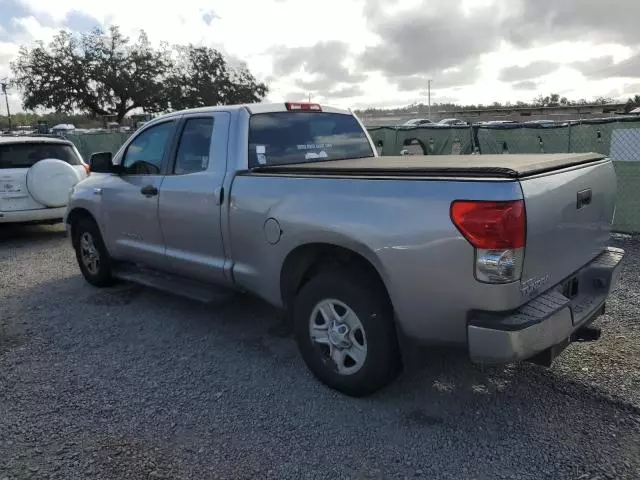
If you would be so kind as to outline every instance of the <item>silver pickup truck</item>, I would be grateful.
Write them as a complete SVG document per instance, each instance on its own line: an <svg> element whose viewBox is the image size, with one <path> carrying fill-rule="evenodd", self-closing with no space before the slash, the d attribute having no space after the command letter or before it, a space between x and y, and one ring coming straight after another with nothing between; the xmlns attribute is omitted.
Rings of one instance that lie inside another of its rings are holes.
<svg viewBox="0 0 640 480"><path fill-rule="evenodd" d="M249 292L289 312L299 349L312 374L332 388L352 396L367 395L390 383L401 369L404 342L463 345L474 362L505 363L526 359L547 365L572 340L596 340L600 331L589 324L604 311L605 301L617 277L624 251L607 246L615 209L616 179L612 162L598 154L380 157L358 118L347 111L300 102L207 108L171 113L143 125L115 155L99 153L92 155L90 176L72 188L65 221L84 278L100 288L120 278L206 301L221 287Z"/></svg>

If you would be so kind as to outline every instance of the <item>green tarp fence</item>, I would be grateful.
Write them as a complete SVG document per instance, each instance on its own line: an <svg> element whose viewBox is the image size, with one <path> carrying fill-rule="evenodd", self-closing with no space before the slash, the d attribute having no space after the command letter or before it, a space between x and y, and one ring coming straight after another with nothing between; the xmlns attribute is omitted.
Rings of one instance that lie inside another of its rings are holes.
<svg viewBox="0 0 640 480"><path fill-rule="evenodd" d="M396 152L396 144L397 136L395 128L391 127L373 127L367 129L378 150L378 154L386 156L390 156L397 155L400 151Z"/></svg>
<svg viewBox="0 0 640 480"><path fill-rule="evenodd" d="M630 233L640 233L640 162L613 161L616 171L618 194L613 229L619 232Z"/></svg>
<svg viewBox="0 0 640 480"><path fill-rule="evenodd" d="M530 128L479 128L477 135L479 146L479 151L484 154L521 153L565 153L569 152L569 127L560 127Z"/></svg>
<svg viewBox="0 0 640 480"><path fill-rule="evenodd" d="M65 138L73 142L83 158L88 161L92 153L109 151L115 154L130 135L129 133L111 132L105 132L103 133L95 133L77 134L69 133L65 134Z"/></svg>
<svg viewBox="0 0 640 480"><path fill-rule="evenodd" d="M398 128L396 131L396 139L394 149L394 154L398 155L402 149L408 149L410 153L414 153L412 150L419 154L430 155L468 154L473 153L473 141L472 137L473 133L471 129L467 127L452 127L448 128L436 127L413 127L409 128Z"/></svg>
<svg viewBox="0 0 640 480"><path fill-rule="evenodd" d="M525 128L521 126L503 125L464 127L436 127L430 126L408 127L370 127L368 130L380 154L387 156L399 155L404 150L410 154L440 155L457 154L548 153L566 153L597 152L611 157L614 162L618 183L618 196L614 229L621 232L640 233L640 121L626 120L587 121L576 124L566 124L549 127ZM85 160L89 159L92 153L103 151L116 152L129 136L129 133L66 134L67 138L75 144Z"/></svg>

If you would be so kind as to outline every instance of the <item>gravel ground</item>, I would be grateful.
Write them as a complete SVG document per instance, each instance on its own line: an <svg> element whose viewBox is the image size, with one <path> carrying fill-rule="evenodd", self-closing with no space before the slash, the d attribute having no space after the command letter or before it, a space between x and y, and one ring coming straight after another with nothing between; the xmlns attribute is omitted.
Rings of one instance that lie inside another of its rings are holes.
<svg viewBox="0 0 640 480"><path fill-rule="evenodd" d="M621 281L601 322L605 332L600 343L572 345L550 370L527 364L495 368L473 367L460 352L426 351L419 365L385 391L360 401L331 392L311 378L274 310L255 300L235 294L208 306L136 286L123 285L107 290L97 290L83 282L61 227L1 227L0 238L0 479L46 478L65 479L349 478L518 479L640 479L640 240L615 239L628 252Z"/></svg>

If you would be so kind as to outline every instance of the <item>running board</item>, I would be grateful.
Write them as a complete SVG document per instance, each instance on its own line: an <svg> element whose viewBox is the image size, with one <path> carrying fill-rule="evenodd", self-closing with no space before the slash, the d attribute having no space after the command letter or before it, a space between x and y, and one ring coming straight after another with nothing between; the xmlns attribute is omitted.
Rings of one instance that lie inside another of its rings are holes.
<svg viewBox="0 0 640 480"><path fill-rule="evenodd" d="M118 265L113 272L113 276L118 279L149 287L169 293L188 298L205 303L210 303L219 301L224 299L229 296L230 291L218 286L146 268L135 265Z"/></svg>

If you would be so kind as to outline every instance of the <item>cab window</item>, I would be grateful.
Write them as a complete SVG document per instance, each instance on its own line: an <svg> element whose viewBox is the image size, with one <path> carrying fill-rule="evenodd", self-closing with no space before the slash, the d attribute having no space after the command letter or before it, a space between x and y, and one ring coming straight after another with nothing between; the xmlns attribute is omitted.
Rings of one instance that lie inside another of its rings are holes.
<svg viewBox="0 0 640 480"><path fill-rule="evenodd" d="M208 168L211 142L213 127L213 117L207 117L205 118L191 118L186 121L179 142L173 174L186 174L204 171Z"/></svg>

